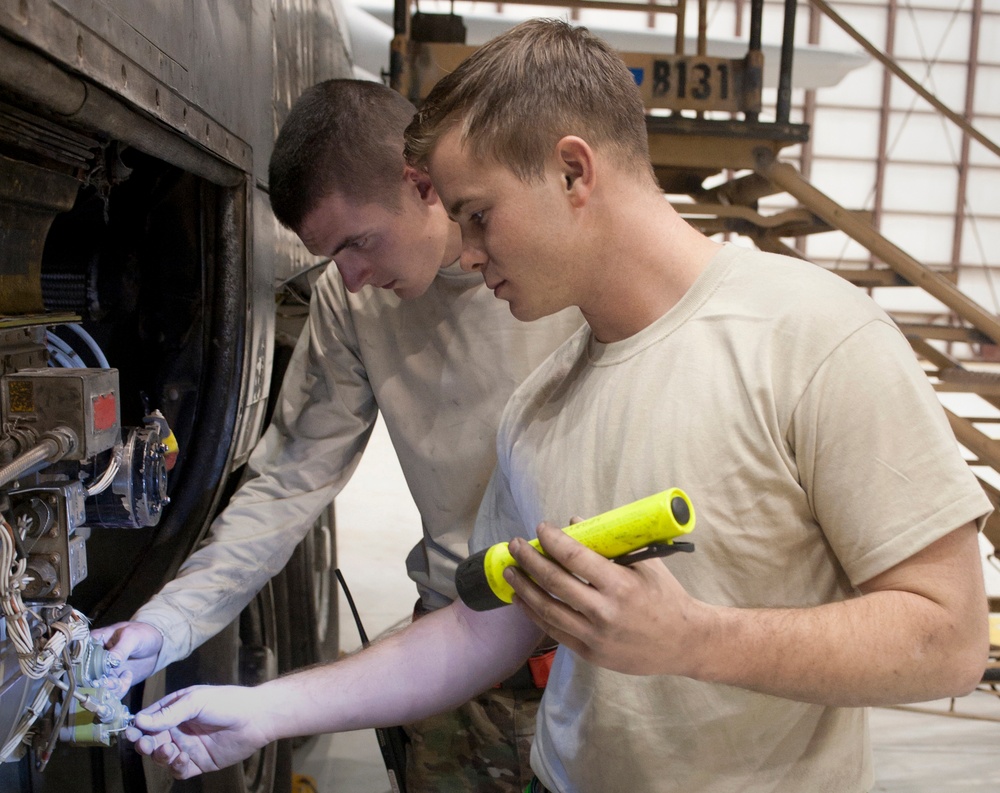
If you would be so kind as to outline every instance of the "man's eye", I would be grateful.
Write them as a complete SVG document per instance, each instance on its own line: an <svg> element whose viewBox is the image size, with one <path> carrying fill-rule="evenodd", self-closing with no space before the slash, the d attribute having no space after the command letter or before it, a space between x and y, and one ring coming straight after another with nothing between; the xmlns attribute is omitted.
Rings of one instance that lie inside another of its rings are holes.
<svg viewBox="0 0 1000 793"><path fill-rule="evenodd" d="M479 211L470 215L470 221L477 225L483 225L484 217L484 211Z"/></svg>

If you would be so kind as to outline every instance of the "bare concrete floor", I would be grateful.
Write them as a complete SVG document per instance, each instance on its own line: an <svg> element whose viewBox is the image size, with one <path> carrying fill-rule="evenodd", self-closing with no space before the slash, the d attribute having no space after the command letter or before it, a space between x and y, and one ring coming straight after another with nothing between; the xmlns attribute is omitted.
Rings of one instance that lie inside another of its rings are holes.
<svg viewBox="0 0 1000 793"><path fill-rule="evenodd" d="M920 707L929 712L874 708L871 717L877 783L873 790L897 793L947 793L963 791L1000 791L1000 698L991 693L979 692L955 702L933 702ZM375 635L409 615L415 593L404 572L404 557L419 537L419 518L407 491L386 434L380 422L359 470L337 501L338 562L355 599L369 636ZM373 730L316 738L296 753L295 770L313 777L321 793L387 793L390 789ZM348 650L360 646L353 620L341 599L341 647Z"/></svg>

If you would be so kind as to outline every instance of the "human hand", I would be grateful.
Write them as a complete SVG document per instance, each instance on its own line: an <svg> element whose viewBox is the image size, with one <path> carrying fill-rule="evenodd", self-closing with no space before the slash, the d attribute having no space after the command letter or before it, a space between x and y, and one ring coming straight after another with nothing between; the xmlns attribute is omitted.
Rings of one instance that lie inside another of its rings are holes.
<svg viewBox="0 0 1000 793"><path fill-rule="evenodd" d="M627 674L684 674L693 669L693 651L711 623L711 607L692 599L660 560L653 559L627 566L614 563L587 548L554 526L545 523L538 525L538 537L548 559L523 539L515 538L508 547L521 569L512 566L505 571L505 577L515 590L515 602L538 627L590 663Z"/></svg>
<svg viewBox="0 0 1000 793"><path fill-rule="evenodd" d="M119 696L123 696L132 684L140 682L147 678L156 666L158 656L163 644L163 637L159 630L146 623L140 622L120 622L91 632L91 636L109 651L113 663L117 662L118 666L111 670L109 685Z"/></svg>
<svg viewBox="0 0 1000 793"><path fill-rule="evenodd" d="M244 759L273 739L260 727L268 721L262 718L255 699L246 688L234 686L194 686L170 694L136 714L134 726L126 729L126 737L135 743L136 750L167 769L175 779L184 779L227 767Z"/></svg>

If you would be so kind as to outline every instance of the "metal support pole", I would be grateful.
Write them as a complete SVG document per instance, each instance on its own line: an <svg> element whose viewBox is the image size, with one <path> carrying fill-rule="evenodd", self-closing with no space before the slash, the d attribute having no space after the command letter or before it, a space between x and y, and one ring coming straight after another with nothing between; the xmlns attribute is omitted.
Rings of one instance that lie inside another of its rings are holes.
<svg viewBox="0 0 1000 793"><path fill-rule="evenodd" d="M750 25L749 40L749 49L752 51L760 51L762 42L762 23L764 0L751 0L751 7Z"/></svg>
<svg viewBox="0 0 1000 793"><path fill-rule="evenodd" d="M686 10L687 0L677 0L676 22L675 45L675 54L680 56L685 54L685 46Z"/></svg>
<svg viewBox="0 0 1000 793"><path fill-rule="evenodd" d="M785 0L784 22L782 40L778 94L776 108L776 119L778 123L788 123L790 116L792 85L792 76L794 45L795 23L797 7L797 0Z"/></svg>
<svg viewBox="0 0 1000 793"><path fill-rule="evenodd" d="M764 0L751 0L749 39L749 50L748 57L754 57L749 53L760 53L762 44L762 23ZM745 112L745 118L748 122L755 123L759 120L759 112L755 110Z"/></svg>
<svg viewBox="0 0 1000 793"><path fill-rule="evenodd" d="M872 224L877 229L881 229L885 188L885 180L888 163L889 132L892 103L892 73L887 69L883 69L881 88L881 107L879 114L877 145L875 161L875 174L874 193L872 205ZM886 7L886 25L885 50L889 57L893 56L895 48L895 32L897 24L897 16L898 4L897 0L888 0ZM874 266L874 260L869 257L869 266Z"/></svg>
<svg viewBox="0 0 1000 793"><path fill-rule="evenodd" d="M969 134L963 131L958 166L958 179L952 249L952 263L955 268L959 267L962 260L963 235L968 204L968 183L969 179L971 142ZM966 74L966 87L964 111L964 117L971 121L975 112L975 103L976 85L979 63L979 43L983 17L983 0L973 0L968 63Z"/></svg>
<svg viewBox="0 0 1000 793"><path fill-rule="evenodd" d="M394 36L390 46L389 81L389 87L397 91L401 91L401 84L407 45L409 6L408 0L394 0L393 15L393 26Z"/></svg>
<svg viewBox="0 0 1000 793"><path fill-rule="evenodd" d="M699 56L707 55L708 0L698 0L698 29L697 52Z"/></svg>

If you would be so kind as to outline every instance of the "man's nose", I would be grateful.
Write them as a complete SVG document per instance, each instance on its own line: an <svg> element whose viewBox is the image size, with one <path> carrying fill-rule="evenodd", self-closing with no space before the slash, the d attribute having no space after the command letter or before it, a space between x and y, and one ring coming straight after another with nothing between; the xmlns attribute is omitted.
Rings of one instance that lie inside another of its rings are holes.
<svg viewBox="0 0 1000 793"><path fill-rule="evenodd" d="M475 272L481 270L485 264L487 258L482 250L477 246L467 241L463 235L463 244L459 262L462 269L467 272Z"/></svg>
<svg viewBox="0 0 1000 793"><path fill-rule="evenodd" d="M344 265L339 262L335 263L347 290L353 294L361 290L366 284L371 275L371 269L365 266L359 265Z"/></svg>

